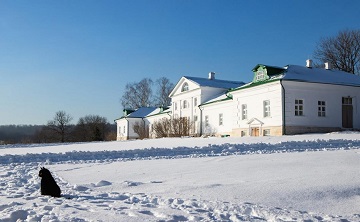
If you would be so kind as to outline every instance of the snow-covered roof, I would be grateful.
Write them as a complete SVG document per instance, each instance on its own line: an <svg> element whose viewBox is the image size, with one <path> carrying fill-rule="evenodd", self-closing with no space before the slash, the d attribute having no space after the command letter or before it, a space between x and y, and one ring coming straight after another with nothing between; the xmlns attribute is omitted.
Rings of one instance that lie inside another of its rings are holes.
<svg viewBox="0 0 360 222"><path fill-rule="evenodd" d="M126 116L124 117L131 118L142 118L148 115L153 112L158 108L154 107L142 107L140 108L139 108L133 112Z"/></svg>
<svg viewBox="0 0 360 222"><path fill-rule="evenodd" d="M184 76L184 78L185 78L192 81L200 86L204 86L218 88L222 88L227 89L236 88L240 86L245 84L244 82L238 81L220 80L216 79L212 79L196 77Z"/></svg>
<svg viewBox="0 0 360 222"><path fill-rule="evenodd" d="M229 91L234 91L258 85L267 83L271 81L280 80L296 81L303 82L330 84L336 85L355 86L360 87L360 76L349 73L343 71L332 69L317 68L313 67L309 68L305 66L293 65L288 65L283 68L279 67L270 66L258 64L253 70L256 76L256 71L259 67L267 69L267 78L263 80L254 80L235 89Z"/></svg>
<svg viewBox="0 0 360 222"><path fill-rule="evenodd" d="M340 85L356 86L360 86L360 76L359 76L342 71L336 70L329 70L321 68L310 68L303 66L293 65L289 65L286 67L285 75L281 79L287 80L302 81L307 82L322 83Z"/></svg>
<svg viewBox="0 0 360 222"><path fill-rule="evenodd" d="M217 102L219 102L231 99L232 98L228 96L227 93L226 91L226 93L222 93L215 95L208 100L202 103L201 106L211 104Z"/></svg>
<svg viewBox="0 0 360 222"><path fill-rule="evenodd" d="M158 108L157 108L153 111L146 116L148 117L158 115L167 113L171 112L170 107L160 107Z"/></svg>
<svg viewBox="0 0 360 222"><path fill-rule="evenodd" d="M170 112L170 111L169 107L160 108L158 107L141 107L132 112L128 114L123 114L125 115L120 118L115 120L115 121L120 119L127 118L142 118L146 117L153 116Z"/></svg>

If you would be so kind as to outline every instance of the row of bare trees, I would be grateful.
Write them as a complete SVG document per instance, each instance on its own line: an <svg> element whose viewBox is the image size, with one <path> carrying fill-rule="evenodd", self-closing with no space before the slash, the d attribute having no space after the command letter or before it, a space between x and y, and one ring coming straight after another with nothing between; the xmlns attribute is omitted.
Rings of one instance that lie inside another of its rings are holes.
<svg viewBox="0 0 360 222"><path fill-rule="evenodd" d="M142 107L146 107L155 106L159 107L161 106L165 107L170 105L171 101L169 97L170 92L174 88L174 84L170 82L169 78L161 77L154 82L151 78L143 78L140 82L135 82L126 84L124 93L121 99L121 103L124 108L135 109ZM155 91L154 88L154 83L155 85Z"/></svg>
<svg viewBox="0 0 360 222"><path fill-rule="evenodd" d="M57 111L53 119L48 122L41 130L37 131L33 137L33 142L39 143L62 142L80 142L95 141L116 140L116 126L111 125L106 118L96 115L88 115L79 119L76 125L70 123L74 118L69 114L64 111Z"/></svg>
<svg viewBox="0 0 360 222"><path fill-rule="evenodd" d="M194 122L189 121L189 118L183 117L180 118L172 118L170 119L164 118L158 121L155 121L152 125L151 129L149 129L148 125L147 127L144 121L139 121L134 124L133 127L134 132L138 134L140 139L149 138L151 133L153 137L157 138L170 137L177 137L188 136L192 135L192 132L194 132Z"/></svg>

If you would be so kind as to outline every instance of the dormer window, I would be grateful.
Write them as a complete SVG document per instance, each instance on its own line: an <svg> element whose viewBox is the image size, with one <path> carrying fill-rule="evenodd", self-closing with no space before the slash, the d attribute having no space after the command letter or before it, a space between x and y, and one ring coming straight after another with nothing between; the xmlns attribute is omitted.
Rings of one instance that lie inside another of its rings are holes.
<svg viewBox="0 0 360 222"><path fill-rule="evenodd" d="M254 73L253 83L265 81L277 76L284 74L285 70L284 68L271 66L267 66L259 64L260 65L254 66L256 67L252 70Z"/></svg>
<svg viewBox="0 0 360 222"><path fill-rule="evenodd" d="M189 88L188 83L185 82L182 87L181 92L184 92L189 90Z"/></svg>
<svg viewBox="0 0 360 222"><path fill-rule="evenodd" d="M256 72L256 75L255 80L257 81L261 81L266 79L266 78L265 74L263 70L260 70Z"/></svg>

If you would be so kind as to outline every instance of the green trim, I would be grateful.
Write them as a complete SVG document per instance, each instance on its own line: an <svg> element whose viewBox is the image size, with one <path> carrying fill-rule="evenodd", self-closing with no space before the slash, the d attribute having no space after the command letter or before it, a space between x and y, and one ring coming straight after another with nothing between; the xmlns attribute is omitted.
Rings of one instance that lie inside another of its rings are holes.
<svg viewBox="0 0 360 222"><path fill-rule="evenodd" d="M198 105L200 106L198 107L207 105L211 104L225 101L230 100L232 100L232 94L230 99L230 97L229 97L222 99L210 102Z"/></svg>
<svg viewBox="0 0 360 222"><path fill-rule="evenodd" d="M352 85L344 83L328 83L324 82L308 81L304 80L290 79L283 79L283 81L295 82L310 83L318 84L333 85L341 86L352 87L360 87L360 85Z"/></svg>
<svg viewBox="0 0 360 222"><path fill-rule="evenodd" d="M254 72L254 76L252 81L253 83L266 81L273 78L273 76L276 76L282 74L286 71L286 69L278 67L273 66L269 66L261 64L259 64L253 68L252 71Z"/></svg>
<svg viewBox="0 0 360 222"><path fill-rule="evenodd" d="M140 118L140 119L145 117L130 117L124 116L122 117L121 117L117 119L116 119L113 121L124 119L136 119Z"/></svg>
<svg viewBox="0 0 360 222"><path fill-rule="evenodd" d="M121 117L114 120L115 123L116 121L124 118L125 117Z"/></svg>
<svg viewBox="0 0 360 222"><path fill-rule="evenodd" d="M253 82L251 83L238 88L232 89L229 90L230 93L235 91L239 91L240 90L254 87L278 81L291 82L295 82L310 83L319 84L334 85L352 87L360 87L360 86L344 84L336 83L328 83L312 81L299 80L295 79L289 79L277 78L273 78L268 80L259 82Z"/></svg>
<svg viewBox="0 0 360 222"><path fill-rule="evenodd" d="M263 85L274 82L282 80L282 78L271 78L273 79L264 80L266 81L253 82L247 85L245 85L241 87L234 89L229 90L229 92L232 92L241 90L254 87L261 85Z"/></svg>
<svg viewBox="0 0 360 222"><path fill-rule="evenodd" d="M151 117L159 115L171 113L170 109L169 111L167 110L151 115L145 116L146 117Z"/></svg>

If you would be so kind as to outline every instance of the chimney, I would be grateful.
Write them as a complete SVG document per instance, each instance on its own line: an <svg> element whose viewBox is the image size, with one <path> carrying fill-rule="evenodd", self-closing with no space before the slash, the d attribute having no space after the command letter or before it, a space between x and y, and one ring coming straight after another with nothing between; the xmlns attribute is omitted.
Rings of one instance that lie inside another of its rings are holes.
<svg viewBox="0 0 360 222"><path fill-rule="evenodd" d="M325 68L326 70L330 70L331 68L331 64L328 62L325 63Z"/></svg>
<svg viewBox="0 0 360 222"><path fill-rule="evenodd" d="M312 60L311 59L307 59L306 62L306 67L311 68L312 68Z"/></svg>
<svg viewBox="0 0 360 222"><path fill-rule="evenodd" d="M210 80L214 80L215 78L215 72L210 72L208 78Z"/></svg>

